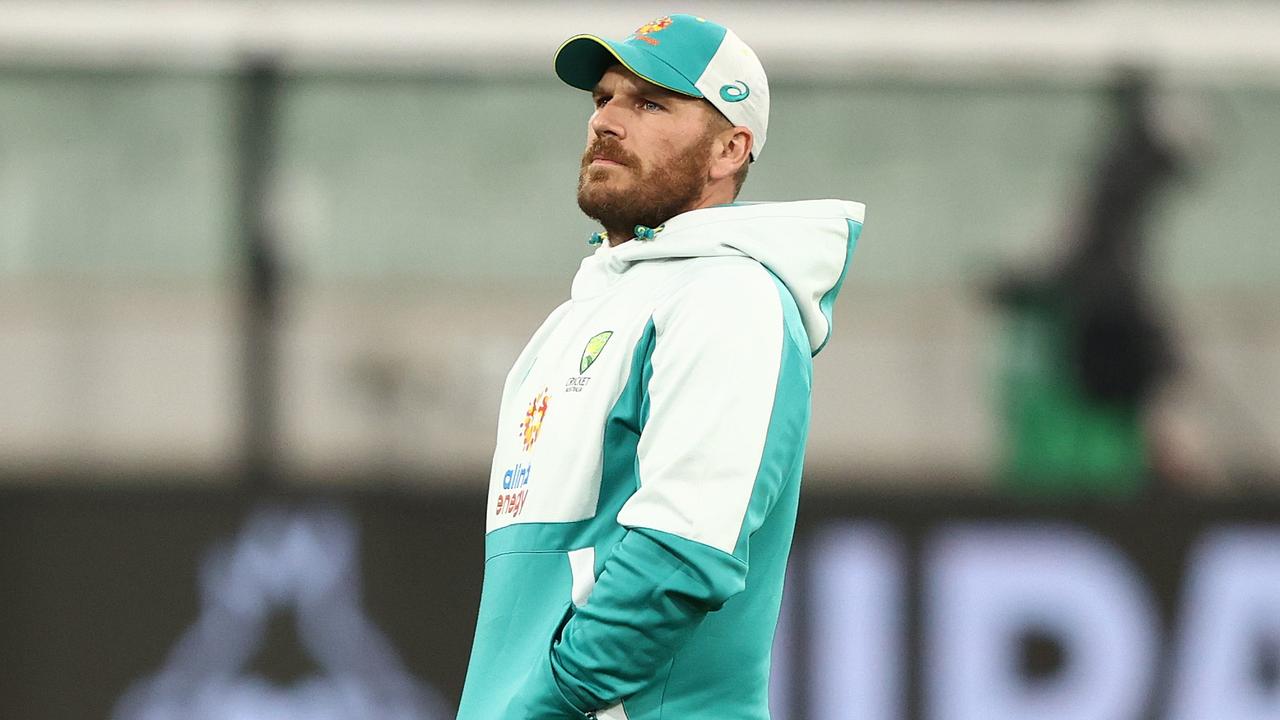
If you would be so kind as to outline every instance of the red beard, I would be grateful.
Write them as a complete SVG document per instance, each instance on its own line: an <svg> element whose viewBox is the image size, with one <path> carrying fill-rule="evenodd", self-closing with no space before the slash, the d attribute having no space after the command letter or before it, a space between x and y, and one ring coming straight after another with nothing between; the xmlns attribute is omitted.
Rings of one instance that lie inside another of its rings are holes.
<svg viewBox="0 0 1280 720"><path fill-rule="evenodd" d="M682 153L662 167L645 169L639 158L625 150L617 139L611 136L600 136L582 155L577 197L580 210L607 229L625 230L627 240L635 226L657 227L673 217L694 207L702 195L708 181L709 147L714 133L706 133ZM621 164L592 167L591 163L597 156Z"/></svg>

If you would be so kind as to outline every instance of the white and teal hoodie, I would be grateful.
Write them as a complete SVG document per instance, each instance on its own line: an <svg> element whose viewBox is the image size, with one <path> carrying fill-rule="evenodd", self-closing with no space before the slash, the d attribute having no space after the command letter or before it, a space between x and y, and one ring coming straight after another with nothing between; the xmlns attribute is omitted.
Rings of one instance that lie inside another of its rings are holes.
<svg viewBox="0 0 1280 720"><path fill-rule="evenodd" d="M648 238L600 248L582 262L569 299L549 316L517 359L505 383L489 490L484 585L459 720L531 720L581 718L761 720L769 717L767 693L771 649L793 530L810 412L812 358L829 339L832 303L842 284L863 219L863 205L835 200L725 205L680 214Z"/></svg>

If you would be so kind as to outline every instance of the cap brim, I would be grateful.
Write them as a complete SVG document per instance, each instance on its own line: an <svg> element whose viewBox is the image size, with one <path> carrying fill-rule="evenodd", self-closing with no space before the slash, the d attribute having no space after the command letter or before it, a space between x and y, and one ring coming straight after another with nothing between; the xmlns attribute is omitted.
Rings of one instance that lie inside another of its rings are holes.
<svg viewBox="0 0 1280 720"><path fill-rule="evenodd" d="M571 37L557 50L554 61L555 72L564 82L573 87L592 92L607 68L619 63L636 75L654 84L672 91L697 98L704 97L691 81L681 75L663 61L639 48L586 34Z"/></svg>

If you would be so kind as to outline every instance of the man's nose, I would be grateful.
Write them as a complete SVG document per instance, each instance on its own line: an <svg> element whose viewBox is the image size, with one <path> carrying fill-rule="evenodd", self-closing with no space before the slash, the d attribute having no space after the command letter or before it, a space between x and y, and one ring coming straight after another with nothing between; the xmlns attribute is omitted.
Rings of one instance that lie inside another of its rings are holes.
<svg viewBox="0 0 1280 720"><path fill-rule="evenodd" d="M598 137L606 135L612 135L619 139L625 138L625 127L620 116L620 111L615 102L611 100L596 109L589 122L589 126L593 134Z"/></svg>

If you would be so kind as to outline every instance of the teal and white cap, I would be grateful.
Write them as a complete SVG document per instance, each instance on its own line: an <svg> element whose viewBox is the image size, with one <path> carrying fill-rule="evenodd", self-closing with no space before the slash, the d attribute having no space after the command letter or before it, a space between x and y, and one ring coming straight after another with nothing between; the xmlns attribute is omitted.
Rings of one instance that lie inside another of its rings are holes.
<svg viewBox="0 0 1280 720"><path fill-rule="evenodd" d="M555 56L555 71L562 80L573 87L591 91L609 66L619 63L635 74L654 84L679 93L707 100L735 125L749 127L754 137L752 160L757 158L765 143L769 111L769 90L765 72L756 54L732 31L719 24L688 14L674 14L648 22L620 42L588 34L574 36L561 45Z"/></svg>

